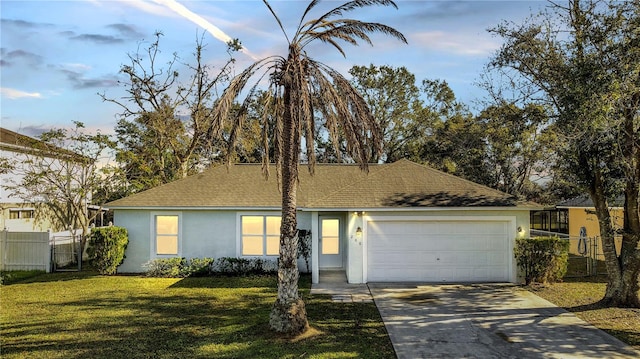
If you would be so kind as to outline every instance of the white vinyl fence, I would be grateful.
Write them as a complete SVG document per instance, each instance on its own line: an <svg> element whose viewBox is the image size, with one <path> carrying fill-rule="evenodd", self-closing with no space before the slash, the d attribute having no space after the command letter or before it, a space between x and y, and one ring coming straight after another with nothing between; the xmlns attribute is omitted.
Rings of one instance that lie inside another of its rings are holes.
<svg viewBox="0 0 640 359"><path fill-rule="evenodd" d="M17 270L42 270L50 273L51 262L50 237L50 232L10 232L6 230L0 232L0 270L6 271Z"/></svg>

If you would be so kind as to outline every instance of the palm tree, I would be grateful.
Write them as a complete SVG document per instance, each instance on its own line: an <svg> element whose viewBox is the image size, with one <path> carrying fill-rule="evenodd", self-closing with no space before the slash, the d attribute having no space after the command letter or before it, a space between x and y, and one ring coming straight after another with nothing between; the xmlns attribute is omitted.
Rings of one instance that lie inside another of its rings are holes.
<svg viewBox="0 0 640 359"><path fill-rule="evenodd" d="M269 153L269 140L273 140L274 160L282 195L282 216L280 240L280 254L278 274L278 295L270 316L270 327L278 332L296 334L305 331L308 326L304 303L298 293L298 289L296 195L302 138L304 136L309 171L313 174L315 162L314 140L315 136L314 115L320 115L337 150L338 138L345 138L348 154L366 170L371 154L378 155L382 149L382 139L379 127L363 98L339 72L307 55L305 47L316 40L332 45L345 57L340 41L356 46L359 39L373 45L367 34L377 32L392 36L406 43L406 39L400 32L386 25L342 18L343 14L359 8L376 5L398 7L392 0L356 0L347 2L312 20L305 19L320 0L312 0L304 12L293 37L289 38L280 20L267 1L262 0L275 18L288 43L288 56L272 56L256 61L233 79L223 93L214 109L215 125L212 136L219 136L227 121L231 121L229 144L230 150L246 116L250 100L258 92L258 85L263 78L268 80L267 96L263 96L264 117L262 121L263 163L264 172L268 177L271 160ZM255 80L241 106L240 111L231 111L235 100L246 88L251 79Z"/></svg>

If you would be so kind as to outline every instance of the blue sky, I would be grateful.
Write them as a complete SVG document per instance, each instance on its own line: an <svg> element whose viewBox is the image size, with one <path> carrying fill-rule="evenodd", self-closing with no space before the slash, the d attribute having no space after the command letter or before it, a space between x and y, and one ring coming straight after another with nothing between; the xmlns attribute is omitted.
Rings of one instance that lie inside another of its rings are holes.
<svg viewBox="0 0 640 359"><path fill-rule="evenodd" d="M239 38L252 56L260 57L286 53L286 42L274 19L261 1L113 0L21 1L1 0L0 106L1 126L33 137L46 129L72 126L73 121L84 122L89 129L112 133L121 110L116 105L103 102L97 92L115 98L123 96L123 87L118 85L120 65L129 63L127 54L134 53L140 44L152 40L155 31L162 31L161 48L166 56L176 52L186 60L191 58L196 38L204 32L206 47L204 59L209 65L220 65L226 58L224 38ZM403 66L416 75L418 83L426 78L446 80L461 100L470 105L485 93L474 85L491 55L499 48L501 41L485 31L504 20L518 23L548 4L543 1L409 1L398 0L398 11L390 7L373 7L350 13L350 17L365 21L378 22L394 27L405 35L409 43L405 45L389 37L373 35L374 47L365 44L355 47L345 45L346 60L329 45L319 45L308 49L311 56L345 73L354 65L378 65ZM274 1L270 2L287 30L293 30L306 6L306 1ZM236 72L240 71L252 62L251 55L237 53ZM342 2L325 0L313 15L337 6Z"/></svg>

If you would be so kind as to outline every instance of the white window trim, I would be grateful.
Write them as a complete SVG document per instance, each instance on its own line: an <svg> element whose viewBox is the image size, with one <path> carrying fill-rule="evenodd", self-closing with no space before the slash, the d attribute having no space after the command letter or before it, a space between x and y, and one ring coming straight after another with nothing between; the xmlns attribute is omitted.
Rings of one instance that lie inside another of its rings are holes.
<svg viewBox="0 0 640 359"><path fill-rule="evenodd" d="M252 216L275 217L281 217L283 213L279 212L236 212L236 256L239 258L256 258L271 259L275 259L279 257L279 255L268 255L264 254L260 256L250 255L242 255L242 216Z"/></svg>
<svg viewBox="0 0 640 359"><path fill-rule="evenodd" d="M169 212L160 211L156 212L150 212L150 258L167 258L182 257L182 236L183 221L182 212ZM178 247L177 254L157 254L156 229L156 216L178 216Z"/></svg>

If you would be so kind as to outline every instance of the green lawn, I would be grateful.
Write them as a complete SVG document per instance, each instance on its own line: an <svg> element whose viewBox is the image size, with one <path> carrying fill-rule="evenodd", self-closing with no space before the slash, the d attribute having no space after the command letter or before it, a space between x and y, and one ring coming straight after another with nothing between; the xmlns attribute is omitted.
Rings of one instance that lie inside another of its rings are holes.
<svg viewBox="0 0 640 359"><path fill-rule="evenodd" d="M304 276L301 285L307 308L311 329L301 338L283 338L271 332L268 327L268 316L276 294L276 282L274 277L164 279L133 276L98 276L90 272L45 274L0 287L0 356L5 359L14 358L244 358L396 358L393 349L375 305L371 303L333 303L328 296L309 295L310 279Z"/></svg>
<svg viewBox="0 0 640 359"><path fill-rule="evenodd" d="M537 295L575 314L580 318L605 331L640 350L640 308L617 308L603 307L597 302L604 297L606 285L606 277L590 277L588 278L565 278L565 282L541 285L532 285L528 289Z"/></svg>

